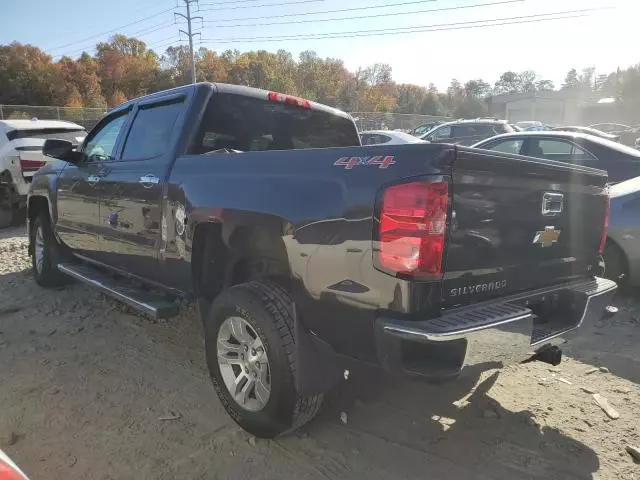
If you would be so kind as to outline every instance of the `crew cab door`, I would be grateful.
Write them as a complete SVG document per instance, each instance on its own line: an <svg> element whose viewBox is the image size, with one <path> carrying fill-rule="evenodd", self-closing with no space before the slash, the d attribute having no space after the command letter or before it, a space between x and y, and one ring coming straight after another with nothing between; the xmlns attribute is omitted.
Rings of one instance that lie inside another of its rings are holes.
<svg viewBox="0 0 640 480"><path fill-rule="evenodd" d="M128 118L129 110L122 110L113 113L103 119L90 133L85 140L82 149L85 154L84 160L77 165L69 164L65 166L58 179L56 231L63 242L78 254L93 258L99 253L100 248L99 233L99 208L101 181L116 154Z"/></svg>
<svg viewBox="0 0 640 480"><path fill-rule="evenodd" d="M161 243L162 207L163 189L169 166L175 155L174 148L179 131L174 126L184 107L184 95L179 95L138 104L132 115L133 119L119 159L111 164L101 183L102 190L100 208L101 260L108 265L149 280L159 280L158 255Z"/></svg>

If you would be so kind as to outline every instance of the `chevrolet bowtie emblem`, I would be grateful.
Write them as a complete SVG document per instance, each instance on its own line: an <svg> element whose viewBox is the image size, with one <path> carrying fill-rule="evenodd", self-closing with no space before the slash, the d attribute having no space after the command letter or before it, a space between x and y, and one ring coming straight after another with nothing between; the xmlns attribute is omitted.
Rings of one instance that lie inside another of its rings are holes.
<svg viewBox="0 0 640 480"><path fill-rule="evenodd" d="M561 230L556 230L554 226L546 226L545 230L536 232L532 243L535 245L539 245L542 247L550 247L557 242L561 233Z"/></svg>

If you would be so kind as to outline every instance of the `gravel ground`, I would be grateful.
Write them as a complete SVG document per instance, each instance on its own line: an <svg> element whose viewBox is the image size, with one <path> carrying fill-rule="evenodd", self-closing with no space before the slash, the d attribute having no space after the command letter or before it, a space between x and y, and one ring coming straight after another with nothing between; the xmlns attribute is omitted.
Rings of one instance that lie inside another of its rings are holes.
<svg viewBox="0 0 640 480"><path fill-rule="evenodd" d="M586 327L568 349L560 368L534 363L473 372L458 382L438 386L390 378L377 371L358 371L329 397L318 418L299 432L276 441L255 440L240 430L225 414L210 385L204 361L202 334L194 311L188 308L178 317L166 322L153 322L77 283L58 290L42 290L32 281L23 228L0 231L0 446L34 479L271 479L407 479L411 478L500 479L640 479L640 467L625 450L628 445L640 446L640 315L632 295L616 300L622 311L614 318ZM595 391L605 397L621 417L611 420L593 399Z"/></svg>

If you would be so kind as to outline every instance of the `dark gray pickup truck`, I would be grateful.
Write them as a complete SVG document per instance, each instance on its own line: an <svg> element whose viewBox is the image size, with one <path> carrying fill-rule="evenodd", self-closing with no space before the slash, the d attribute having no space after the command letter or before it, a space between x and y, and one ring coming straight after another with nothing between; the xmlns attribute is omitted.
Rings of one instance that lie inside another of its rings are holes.
<svg viewBox="0 0 640 480"><path fill-rule="evenodd" d="M599 277L599 253L607 236L608 198L604 171L446 144L419 144L361 147L354 121L343 112L288 95L223 84L196 84L132 100L112 110L77 148L63 140L47 140L45 154L59 159L35 174L28 200L29 237L35 280L42 286L59 285L73 277L158 318L176 314L178 297L196 300L205 328L206 358L217 394L232 418L253 435L272 437L302 425L318 412L324 392L342 378L347 362L358 361L379 365L390 372L433 380L456 378L465 366L489 361L508 363L533 358L555 364L561 360L559 346L569 332L602 316L614 293L615 283Z"/></svg>

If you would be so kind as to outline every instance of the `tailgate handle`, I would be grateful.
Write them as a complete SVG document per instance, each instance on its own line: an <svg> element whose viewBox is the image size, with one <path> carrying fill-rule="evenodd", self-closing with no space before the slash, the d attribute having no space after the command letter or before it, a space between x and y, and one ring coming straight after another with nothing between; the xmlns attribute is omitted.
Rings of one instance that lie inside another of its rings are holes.
<svg viewBox="0 0 640 480"><path fill-rule="evenodd" d="M561 214L563 209L564 200L564 196L562 193L544 192L542 200L542 207L541 212L543 216L553 216Z"/></svg>

